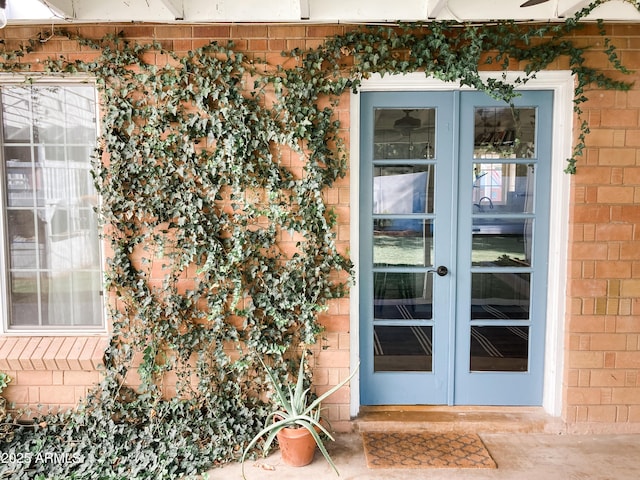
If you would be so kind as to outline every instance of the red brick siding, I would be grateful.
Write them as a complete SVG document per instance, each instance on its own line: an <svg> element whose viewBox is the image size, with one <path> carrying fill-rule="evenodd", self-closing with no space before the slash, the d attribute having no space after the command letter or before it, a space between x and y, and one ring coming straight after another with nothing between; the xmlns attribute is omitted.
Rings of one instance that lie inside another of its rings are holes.
<svg viewBox="0 0 640 480"><path fill-rule="evenodd" d="M572 180L570 215L569 275L567 304L563 417L574 430L640 431L640 80L639 73L624 78L637 83L630 92L590 91L590 101L582 106L593 132L587 139L587 149ZM24 339L2 338L0 342L0 368L16 378L7 391L9 398L22 405L42 401L70 406L96 378L94 369L103 340L51 338ZM233 39L237 49L278 64L286 60L279 55L282 49L313 47L322 43L325 37L344 32L347 27L336 25L110 25L74 26L81 35L98 38L108 33L123 32L125 36L142 42L157 39L178 51L196 48L213 40L224 41ZM349 299L342 299L331 303L329 310L320 317L326 329L324 350L318 349L315 367L315 381L319 390L327 389L348 374L350 333ZM339 212L338 241L341 251L348 252L350 237L350 181L348 175L325 194L326 201ZM608 27L622 59L632 69L640 66L640 25L616 24ZM349 429L349 391L345 389L328 403L330 418L339 429ZM90 58L94 53L62 38L53 38L45 46L46 55L63 55L72 58ZM11 48L51 26L6 27L0 34ZM583 45L603 43L594 27L588 27L575 38ZM348 146L349 104L346 95L337 113L343 124L345 138ZM588 55L595 64L606 68L606 57L594 51ZM562 58L550 67L560 69L568 67ZM45 52L28 55L29 60L44 58ZM162 62L166 59L155 56L154 61Z"/></svg>

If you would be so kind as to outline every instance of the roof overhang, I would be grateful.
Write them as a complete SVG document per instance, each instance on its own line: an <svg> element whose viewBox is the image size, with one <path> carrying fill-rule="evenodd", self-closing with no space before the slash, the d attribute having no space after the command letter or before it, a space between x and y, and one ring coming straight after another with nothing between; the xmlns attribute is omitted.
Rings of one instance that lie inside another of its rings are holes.
<svg viewBox="0 0 640 480"><path fill-rule="evenodd" d="M166 23L296 23L300 22L323 23L374 23L421 22L432 20L451 20L463 22L483 22L509 19L519 21L562 21L588 5L591 0L544 0L533 6L523 7L524 0L402 0L398 1L380 0L110 0L8 0L6 11L9 24L40 23L46 22L65 23L143 22ZM636 0L611 0L597 8L587 20L601 19L609 21L640 22L640 14Z"/></svg>

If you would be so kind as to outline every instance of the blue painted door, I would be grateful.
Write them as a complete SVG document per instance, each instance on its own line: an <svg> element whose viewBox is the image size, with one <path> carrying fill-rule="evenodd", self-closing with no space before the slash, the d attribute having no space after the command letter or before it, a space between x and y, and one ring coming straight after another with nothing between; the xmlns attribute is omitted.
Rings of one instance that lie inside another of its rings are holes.
<svg viewBox="0 0 640 480"><path fill-rule="evenodd" d="M542 400L544 356L546 278L552 119L552 92L524 92L511 107L477 92L366 92L361 94L360 228L360 309L361 401L362 405L414 404L540 405Z"/></svg>

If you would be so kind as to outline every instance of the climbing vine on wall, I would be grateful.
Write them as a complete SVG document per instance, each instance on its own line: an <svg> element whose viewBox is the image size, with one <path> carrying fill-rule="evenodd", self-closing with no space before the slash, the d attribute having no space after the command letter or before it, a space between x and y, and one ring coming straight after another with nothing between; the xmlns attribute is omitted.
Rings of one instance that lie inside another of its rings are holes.
<svg viewBox="0 0 640 480"><path fill-rule="evenodd" d="M109 250L106 278L113 335L105 357L105 379L75 411L41 417L29 427L14 422L14 440L3 448L60 451L83 461L54 464L33 464L12 474L16 478L96 478L170 478L193 474L218 463L237 458L266 415L263 373L254 369L256 355L268 356L284 377L299 348L314 344L323 330L317 317L331 299L346 294L350 261L336 246L336 214L327 207L324 195L346 172L346 154L334 109L337 102L373 73L388 74L418 72L473 87L509 103L519 87L559 58L566 58L576 78L574 106L579 115L589 86L625 90L631 86L587 65L586 50L570 40L581 20L604 1L598 0L562 24L531 25L503 22L479 26L440 22L355 29L328 39L319 48L290 51L280 66L249 58L229 44L212 43L179 56L159 43L139 44L117 35L98 39L81 38L68 31L55 32L95 51L94 61L70 61L63 57L43 61L47 75L88 74L95 78L101 93L103 118L94 171ZM28 59L48 35L2 54L0 68L36 79ZM515 81L482 78L478 71L489 64L525 72ZM626 73L602 23L598 23L611 69ZM583 149L589 125L583 121L567 171L572 172ZM141 385L134 390L126 386L135 372Z"/></svg>

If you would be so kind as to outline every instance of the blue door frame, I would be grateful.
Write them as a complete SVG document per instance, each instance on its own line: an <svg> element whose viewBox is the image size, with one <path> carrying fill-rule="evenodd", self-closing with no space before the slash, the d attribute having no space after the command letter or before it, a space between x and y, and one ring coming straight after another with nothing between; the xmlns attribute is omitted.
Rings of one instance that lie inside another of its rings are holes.
<svg viewBox="0 0 640 480"><path fill-rule="evenodd" d="M438 92L365 92L361 94L360 236L360 309L361 404L366 405L405 404L494 405L541 405L542 399L544 361L548 227L553 95L551 91L527 91L514 100L514 109L479 92L442 91ZM492 117L497 114L512 114L516 125L529 132L513 134ZM482 123L491 124L499 141L482 139ZM487 256L503 248L509 254L486 261ZM495 153L485 146L500 145Z"/></svg>

